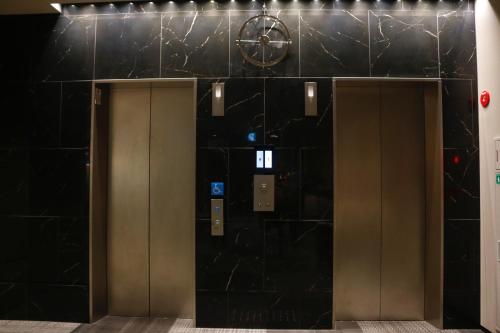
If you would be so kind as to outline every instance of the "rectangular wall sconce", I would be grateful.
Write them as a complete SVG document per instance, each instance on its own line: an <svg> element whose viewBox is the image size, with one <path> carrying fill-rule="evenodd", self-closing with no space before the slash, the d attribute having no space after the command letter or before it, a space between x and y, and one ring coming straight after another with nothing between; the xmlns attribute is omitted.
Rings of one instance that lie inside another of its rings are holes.
<svg viewBox="0 0 500 333"><path fill-rule="evenodd" d="M221 83L217 82L219 83L212 83L212 116L217 117L224 116L224 83Z"/></svg>
<svg viewBox="0 0 500 333"><path fill-rule="evenodd" d="M60 13L62 13L62 5L59 3L51 3L50 5L57 11Z"/></svg>
<svg viewBox="0 0 500 333"><path fill-rule="evenodd" d="M315 82L305 82L304 89L305 87L305 116L317 116L317 83Z"/></svg>

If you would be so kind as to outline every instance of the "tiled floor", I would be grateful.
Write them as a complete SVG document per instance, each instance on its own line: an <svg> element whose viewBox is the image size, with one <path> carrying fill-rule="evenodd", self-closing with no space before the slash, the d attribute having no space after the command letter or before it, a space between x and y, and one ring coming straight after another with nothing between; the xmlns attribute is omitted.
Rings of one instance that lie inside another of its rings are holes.
<svg viewBox="0 0 500 333"><path fill-rule="evenodd" d="M35 321L18 321L0 320L0 333L65 333L72 332L80 326L80 324L74 323L43 322Z"/></svg>
<svg viewBox="0 0 500 333"><path fill-rule="evenodd" d="M70 323L40 322L24 321L0 321L0 333L438 333L442 332L451 333L480 333L480 330L449 330L441 331L436 329L431 325L425 322L372 322L336 322L336 330L316 331L309 330L305 331L292 331L233 329L213 329L193 328L193 322L190 320L162 318L154 318L122 317L108 316L95 323L82 325Z"/></svg>

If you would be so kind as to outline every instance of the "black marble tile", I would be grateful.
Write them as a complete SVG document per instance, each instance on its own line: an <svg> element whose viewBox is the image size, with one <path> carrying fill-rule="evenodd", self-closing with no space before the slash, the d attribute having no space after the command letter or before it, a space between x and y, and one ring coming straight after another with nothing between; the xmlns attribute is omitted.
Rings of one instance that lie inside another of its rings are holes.
<svg viewBox="0 0 500 333"><path fill-rule="evenodd" d="M253 211L253 177L256 173L256 154L254 149L231 149L229 153L229 183L227 189L229 197L227 204L227 210L228 221L234 221L240 219L245 219L255 218L259 215ZM262 213L266 214L270 213Z"/></svg>
<svg viewBox="0 0 500 333"><path fill-rule="evenodd" d="M31 121L30 120L33 96L33 92L32 85L28 83L22 83L2 82L0 85L0 110L2 110L2 120L0 123L0 147L6 148L19 147L25 147L29 146L30 140Z"/></svg>
<svg viewBox="0 0 500 333"><path fill-rule="evenodd" d="M395 0L381 0L377 1L367 0L337 0L333 1L311 0L301 1L285 0L283 1L271 1L266 3L267 8L273 10L295 9L308 10L324 10L326 11L331 9L364 11L371 10L402 10L402 5L401 1Z"/></svg>
<svg viewBox="0 0 500 333"><path fill-rule="evenodd" d="M61 116L61 94L62 88L61 83L44 83L36 84L32 87L30 114L29 119L25 120L31 124L30 145L33 147L60 147L60 138L61 128L60 124Z"/></svg>
<svg viewBox="0 0 500 333"><path fill-rule="evenodd" d="M479 178L479 152L477 148L472 149L445 149L444 154L444 179L445 219L480 219Z"/></svg>
<svg viewBox="0 0 500 333"><path fill-rule="evenodd" d="M197 153L197 171L196 210L196 218L200 219L204 218L209 220L211 212L211 182L223 182L225 185L225 191L227 191L229 182L228 183L229 154L227 149L221 148L198 148ZM227 200L228 197L226 192L223 198Z"/></svg>
<svg viewBox="0 0 500 333"><path fill-rule="evenodd" d="M274 155L275 164L273 173L275 176L275 212L253 212L253 187L254 175L262 173L256 169L256 152L252 149L231 149L229 153L229 182L228 191L229 197L228 214L229 222L240 219L257 218L270 218L278 220L297 219L299 215L299 162L298 151L294 149L282 148L274 148Z"/></svg>
<svg viewBox="0 0 500 333"><path fill-rule="evenodd" d="M0 283L0 319L5 320L27 320L29 317L27 312L28 304L27 288L25 284L7 283Z"/></svg>
<svg viewBox="0 0 500 333"><path fill-rule="evenodd" d="M300 29L301 33L300 48L300 56L301 76L319 77L336 76L369 76L369 51L368 28L368 18L367 11L321 10L305 10L300 12Z"/></svg>
<svg viewBox="0 0 500 333"><path fill-rule="evenodd" d="M0 216L0 282L10 282L19 283L26 282L27 278L27 269L29 264L28 259L28 225L26 219L20 217L6 216Z"/></svg>
<svg viewBox="0 0 500 333"><path fill-rule="evenodd" d="M437 24L436 14L421 12L370 11L370 38L371 76L410 77L439 77L438 50Z"/></svg>
<svg viewBox="0 0 500 333"><path fill-rule="evenodd" d="M88 218L66 218L50 217L46 218L34 217L26 218L28 232L24 235L24 239L28 241L29 272L28 281L31 283L41 283L75 285L88 285Z"/></svg>
<svg viewBox="0 0 500 333"><path fill-rule="evenodd" d="M27 48L30 44L29 40L32 35L33 29L33 17L26 15L2 15L0 18L0 36L3 46L0 55L0 74L3 80L27 80L31 78L32 74L32 54Z"/></svg>
<svg viewBox="0 0 500 333"><path fill-rule="evenodd" d="M61 282L67 285L88 285L88 245L89 241L88 236L88 218L61 218L60 223L59 240L59 264L61 275Z"/></svg>
<svg viewBox="0 0 500 333"><path fill-rule="evenodd" d="M479 274L476 274L476 265L480 260L480 220L445 220L444 237L444 290L447 292L474 292L479 293L479 289L480 283Z"/></svg>
<svg viewBox="0 0 500 333"><path fill-rule="evenodd" d="M29 240L29 275L28 280L32 283L51 283L55 284L61 282L61 275L59 261L59 246L58 246L60 234L60 222L59 218L54 217L50 218L29 218L28 234L26 235Z"/></svg>
<svg viewBox="0 0 500 333"><path fill-rule="evenodd" d="M63 5L63 13L66 15L87 15L120 14L148 13L153 12L158 12L159 4L147 1L143 1L141 2L125 2L103 3L90 4L88 3L80 3L68 5Z"/></svg>
<svg viewBox="0 0 500 333"><path fill-rule="evenodd" d="M290 35L291 40L286 57L276 65L262 68L247 62L243 57L237 42L239 38L240 31L246 21L253 17L263 13L260 11L230 11L230 59L231 63L230 76L235 77L287 76L296 77L300 75L299 70L299 55L300 51L299 44L299 14L298 10L279 10L277 11L267 11L266 14L277 17L285 24ZM258 27L254 24L249 24L241 38L245 39L253 40L259 36L259 31L263 27ZM244 48L247 53L257 57L262 57L262 48L246 43ZM275 59L281 55L282 49L273 47L271 51L267 47L268 54L272 54L271 58Z"/></svg>
<svg viewBox="0 0 500 333"><path fill-rule="evenodd" d="M275 164L273 173L275 176L275 212L253 212L253 187L254 175L261 173L256 167L256 153L254 149L231 149L229 155L229 201L228 212L229 222L239 219L256 218L270 218L278 220L297 219L299 214L299 195L298 191L299 173L299 168L298 151L294 149L282 148L274 148L274 156Z"/></svg>
<svg viewBox="0 0 500 333"><path fill-rule="evenodd" d="M220 12L210 11L212 12L166 13L162 15L162 42L161 59L162 77L225 77L229 75L229 13L224 11Z"/></svg>
<svg viewBox="0 0 500 333"><path fill-rule="evenodd" d="M251 328L256 329L260 328L273 329L283 329L300 328L300 295L292 293L285 294L281 293L267 292L233 292L228 295L228 321L230 327L239 328Z"/></svg>
<svg viewBox="0 0 500 333"><path fill-rule="evenodd" d="M207 11L211 11L219 9L224 9L224 2L229 0L219 1L201 0L199 1L181 0L179 1L167 1L157 4L158 11L163 12L191 12L200 11L198 12Z"/></svg>
<svg viewBox="0 0 500 333"><path fill-rule="evenodd" d="M474 112L476 103L473 90L472 81L468 80L442 80L442 87L443 117L443 136L445 148L470 148L477 147L477 142L474 137L474 131L475 119L477 119L477 112Z"/></svg>
<svg viewBox="0 0 500 333"><path fill-rule="evenodd" d="M275 329L332 329L332 294L327 292L323 293L276 292L233 292L228 294L228 317L229 327L240 328L250 328L254 329L258 328Z"/></svg>
<svg viewBox="0 0 500 333"><path fill-rule="evenodd" d="M332 120L332 81L328 79L266 79L266 143L284 147L298 147L313 146L330 147L333 141ZM304 82L312 81L317 83L317 105L318 115L313 117L305 117Z"/></svg>
<svg viewBox="0 0 500 333"><path fill-rule="evenodd" d="M332 149L313 149L305 148L301 150L300 202L301 208L301 219L326 220L332 221L333 215L333 162Z"/></svg>
<svg viewBox="0 0 500 333"><path fill-rule="evenodd" d="M478 89L477 80L472 80L472 98L473 120L473 144L475 147L479 147L479 128L478 107Z"/></svg>
<svg viewBox="0 0 500 333"><path fill-rule="evenodd" d="M469 10L469 1L465 0L428 0L424 1L420 0L403 0L402 3L403 10L424 11L465 11Z"/></svg>
<svg viewBox="0 0 500 333"><path fill-rule="evenodd" d="M309 292L304 294L302 302L301 321L301 328L311 330L331 330L333 323L333 296L332 292Z"/></svg>
<svg viewBox="0 0 500 333"><path fill-rule="evenodd" d="M29 287L29 300L28 315L31 320L46 320L66 322L88 322L88 287L84 286L72 286L54 285L36 284Z"/></svg>
<svg viewBox="0 0 500 333"><path fill-rule="evenodd" d="M199 291L199 289L196 293L196 326L203 328L227 328L227 296L226 292Z"/></svg>
<svg viewBox="0 0 500 333"><path fill-rule="evenodd" d="M227 291L252 290L262 290L263 278L263 238L264 232L262 224L257 221L250 220L243 222L225 223L224 236L218 237L210 236L210 221L198 221L196 225L196 290Z"/></svg>
<svg viewBox="0 0 500 333"><path fill-rule="evenodd" d="M0 182L3 186L0 186L0 214L14 214L23 215L29 213L30 208L29 203L29 199L30 159L30 154L28 150L22 149L17 150L13 149L11 150L0 150Z"/></svg>
<svg viewBox="0 0 500 333"><path fill-rule="evenodd" d="M89 161L88 150L38 150L32 151L30 178L30 191L29 195L30 199L31 213L34 215L57 216L88 216L88 179L89 175L88 162Z"/></svg>
<svg viewBox="0 0 500 333"><path fill-rule="evenodd" d="M452 11L438 15L440 63L441 77L456 78L475 78L477 74L476 52L475 31L475 16L474 12L462 12Z"/></svg>
<svg viewBox="0 0 500 333"><path fill-rule="evenodd" d="M161 17L157 14L131 14L129 15L121 15L99 16L97 20L97 35L95 61L95 77L98 79L126 79L149 78L158 78L160 74L161 23Z"/></svg>
<svg viewBox="0 0 500 333"><path fill-rule="evenodd" d="M93 77L95 34L95 18L92 16L71 16L47 15L38 20L34 28L34 59L33 63L37 78L41 80L55 81L66 80L89 80Z"/></svg>
<svg viewBox="0 0 500 333"><path fill-rule="evenodd" d="M480 329L480 294L476 292L448 292L444 291L443 308L443 324L445 329Z"/></svg>
<svg viewBox="0 0 500 333"><path fill-rule="evenodd" d="M265 278L265 290L274 290L299 292L324 291L331 291L333 284L333 229L331 223L296 221L291 222L275 221L266 221Z"/></svg>
<svg viewBox="0 0 500 333"><path fill-rule="evenodd" d="M299 155L297 150L286 148L275 148L273 153L275 161L274 170L273 174L275 175L275 211L272 213L261 213L260 215L264 218L268 218L278 220L282 220L297 219L299 215ZM232 174L238 175L236 171L231 170Z"/></svg>
<svg viewBox="0 0 500 333"><path fill-rule="evenodd" d="M198 87L197 126L197 146L239 147L254 146L264 144L264 79L229 79L224 81L225 85L224 91L225 97L225 115L222 117L212 117L212 91L211 84L215 81L207 80L198 80ZM247 140L250 133L255 133L256 138L255 142Z"/></svg>
<svg viewBox="0 0 500 333"><path fill-rule="evenodd" d="M61 121L61 146L65 148L84 148L90 146L90 141L92 85L90 82L74 82L72 83L63 83L62 88Z"/></svg>

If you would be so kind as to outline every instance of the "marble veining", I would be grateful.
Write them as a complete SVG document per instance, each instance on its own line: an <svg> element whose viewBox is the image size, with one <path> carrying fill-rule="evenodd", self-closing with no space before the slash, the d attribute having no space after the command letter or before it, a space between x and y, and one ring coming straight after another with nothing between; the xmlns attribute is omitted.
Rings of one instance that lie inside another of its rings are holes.
<svg viewBox="0 0 500 333"><path fill-rule="evenodd" d="M474 78L476 71L476 56L475 35L474 12L460 12L455 10L444 13L438 15L440 46L441 77L458 78Z"/></svg>
<svg viewBox="0 0 500 333"><path fill-rule="evenodd" d="M229 66L227 65L229 54L228 31L229 15L223 12L216 15L196 11L194 14L186 15L171 13L162 15L162 76L166 77L179 76L203 76L207 77L216 76L228 76ZM214 62L212 57L216 58L218 61Z"/></svg>
<svg viewBox="0 0 500 333"><path fill-rule="evenodd" d="M160 73L160 64L161 20L159 15L153 14L128 14L119 16L111 16L99 17L97 23L96 60L95 77L99 79L119 78L124 79L135 79L148 77L150 78L159 77ZM108 42L111 40L115 41L112 43Z"/></svg>
<svg viewBox="0 0 500 333"><path fill-rule="evenodd" d="M367 12L352 12L347 10L331 11L325 10L311 11L303 10L300 15L301 43L301 76L369 76L368 59L369 50Z"/></svg>
<svg viewBox="0 0 500 333"><path fill-rule="evenodd" d="M395 76L418 77L439 77L438 51L438 41L436 21L435 15L429 15L414 13L382 11L370 11L370 38L371 76Z"/></svg>
<svg viewBox="0 0 500 333"><path fill-rule="evenodd" d="M0 199L0 233L1 243L0 302L1 318L83 321L88 320L88 179L91 79L198 77L197 134L197 282L198 321L210 327L329 328L332 301L329 253L318 253L318 247L331 248L332 215L333 123L331 77L342 76L443 77L443 105L445 181L445 318L449 327L472 327L479 322L476 285L478 272L479 182L476 64L473 1L266 1L267 13L280 17L290 29L292 40L289 56L272 68L262 69L244 62L235 41L244 20L263 12L262 1L215 1L95 4L65 7L66 14L0 17L0 34L7 48L0 56L0 74L7 80L2 84L0 106L7 111L0 129ZM272 144L280 158L276 168L278 205L275 213L263 216L252 213L252 177L255 172L253 147ZM227 238L216 240L209 236L210 184L211 180L226 182ZM318 82L318 117L303 117L303 82L307 80ZM211 118L211 82L226 82L226 117ZM249 133L255 134L255 141L249 141Z"/></svg>
<svg viewBox="0 0 500 333"><path fill-rule="evenodd" d="M55 22L52 18L47 17L42 23L48 27L52 27L51 32L44 38L48 39L45 45L40 45L40 56L35 62L35 69L38 78L43 81L72 80L87 80L92 78L93 70L94 43L95 33L95 17L79 16L59 16Z"/></svg>
<svg viewBox="0 0 500 333"><path fill-rule="evenodd" d="M220 118L211 117L210 112L212 80L198 80L198 171L197 191L198 195L196 264L197 270L197 298L199 302L197 321L201 326L212 327L269 328L283 329L300 328L330 328L332 307L332 251L318 251L319 248L332 248L331 195L331 166L332 100L332 81L328 79L318 80L318 117L305 117L303 111L303 92L305 79L225 79L225 116ZM256 172L254 145L270 144L274 145L277 205L274 213L258 214L253 212L253 176ZM226 204L225 236L222 240L210 237L209 202L210 180L226 181L227 189L224 197ZM247 134L254 131L256 142L248 142ZM240 93L238 98L231 97L236 90ZM317 164L318 158L324 162Z"/></svg>

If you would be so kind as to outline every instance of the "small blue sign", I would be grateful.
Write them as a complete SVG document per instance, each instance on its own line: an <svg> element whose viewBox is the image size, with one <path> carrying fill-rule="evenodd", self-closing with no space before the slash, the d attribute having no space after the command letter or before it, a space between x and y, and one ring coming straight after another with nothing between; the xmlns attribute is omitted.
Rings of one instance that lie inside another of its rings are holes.
<svg viewBox="0 0 500 333"><path fill-rule="evenodd" d="M214 196L223 196L224 194L224 183L222 182L212 182L211 185L211 195Z"/></svg>
<svg viewBox="0 0 500 333"><path fill-rule="evenodd" d="M257 138L257 136L255 132L250 132L249 134L248 132L247 138L249 142L256 142Z"/></svg>

